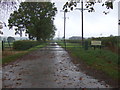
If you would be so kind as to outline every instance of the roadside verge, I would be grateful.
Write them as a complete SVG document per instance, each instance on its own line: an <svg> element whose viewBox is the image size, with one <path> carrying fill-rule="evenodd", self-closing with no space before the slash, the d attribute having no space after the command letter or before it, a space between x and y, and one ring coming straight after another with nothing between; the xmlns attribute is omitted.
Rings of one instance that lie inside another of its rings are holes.
<svg viewBox="0 0 120 90"><path fill-rule="evenodd" d="M19 58L22 57L27 54L38 49L39 48L45 47L47 44L43 43L45 44L38 45L29 49L22 52L11 55L6 57L2 58L2 66L4 66L10 63L15 61Z"/></svg>
<svg viewBox="0 0 120 90"><path fill-rule="evenodd" d="M66 43L66 51L69 53L72 58L73 63L77 65L81 70L82 68L82 71L89 75L94 77L100 80L101 81L103 80L104 81L110 85L114 87L118 87L119 85L118 86L118 81L120 78L119 74L118 59L118 54L112 52L107 50L102 49L98 49L94 50L93 48L89 48L88 50L84 50L84 48L82 48L80 44L76 43ZM58 41L58 44L64 48L64 43L60 42L60 44Z"/></svg>

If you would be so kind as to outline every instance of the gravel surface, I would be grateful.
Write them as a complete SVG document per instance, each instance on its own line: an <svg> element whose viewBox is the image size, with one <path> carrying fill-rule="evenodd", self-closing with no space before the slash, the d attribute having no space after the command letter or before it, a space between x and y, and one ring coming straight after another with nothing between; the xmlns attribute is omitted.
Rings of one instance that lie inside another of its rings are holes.
<svg viewBox="0 0 120 90"><path fill-rule="evenodd" d="M3 88L107 88L105 87L110 88L110 86L103 81L99 82L99 80L95 79L92 77L87 75L83 72L75 65L72 62L70 57L66 51L55 43L53 45L53 43L48 46L44 48L32 52L20 59L13 63L3 67Z"/></svg>

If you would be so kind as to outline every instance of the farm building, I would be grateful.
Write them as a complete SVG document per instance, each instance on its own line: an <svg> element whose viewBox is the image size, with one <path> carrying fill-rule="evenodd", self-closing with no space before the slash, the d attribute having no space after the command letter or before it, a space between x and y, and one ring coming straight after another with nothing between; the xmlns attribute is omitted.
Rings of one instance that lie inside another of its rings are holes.
<svg viewBox="0 0 120 90"><path fill-rule="evenodd" d="M70 40L82 40L82 37L78 36L73 36L68 39Z"/></svg>

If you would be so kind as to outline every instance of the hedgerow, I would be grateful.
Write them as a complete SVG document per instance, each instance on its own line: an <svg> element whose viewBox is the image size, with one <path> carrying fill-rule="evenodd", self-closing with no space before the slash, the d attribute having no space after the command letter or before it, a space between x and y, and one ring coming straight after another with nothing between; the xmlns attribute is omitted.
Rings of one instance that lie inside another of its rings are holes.
<svg viewBox="0 0 120 90"><path fill-rule="evenodd" d="M36 41L24 40L20 40L22 41L15 41L13 44L13 49L16 50L26 50L30 48L41 44L40 42Z"/></svg>

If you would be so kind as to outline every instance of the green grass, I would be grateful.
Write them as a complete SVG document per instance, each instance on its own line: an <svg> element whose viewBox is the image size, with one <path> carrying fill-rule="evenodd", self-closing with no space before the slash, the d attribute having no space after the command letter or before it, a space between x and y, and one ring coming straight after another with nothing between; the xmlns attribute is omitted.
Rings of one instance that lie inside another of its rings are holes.
<svg viewBox="0 0 120 90"><path fill-rule="evenodd" d="M2 58L2 63L3 65L11 62L14 61L19 58L31 52L32 51L37 50L39 48L45 47L46 46L45 42L44 44L36 46L25 51L26 52L19 53L5 57L6 58Z"/></svg>
<svg viewBox="0 0 120 90"><path fill-rule="evenodd" d="M24 55L28 53L26 52L22 53L18 53L13 55L7 56L9 57L2 58L2 63L3 65L11 62L14 61Z"/></svg>
<svg viewBox="0 0 120 90"><path fill-rule="evenodd" d="M84 50L80 44L74 43L68 43L66 44L67 46L67 50L70 51L72 56L74 56L78 58L78 60L82 60L83 61L90 66L98 70L104 71L103 72L107 75L108 75L112 78L116 79L120 78L120 76L117 74L119 73L118 70L119 70L118 65L118 54L112 52L108 50L100 49L97 48L95 51L93 48L89 48L88 50ZM60 46L61 45L63 48L64 46L64 44L62 42L58 42Z"/></svg>
<svg viewBox="0 0 120 90"><path fill-rule="evenodd" d="M119 49L120 47L120 42L118 45Z"/></svg>
<svg viewBox="0 0 120 90"><path fill-rule="evenodd" d="M5 42L4 45L4 47L9 47L9 44L10 44L10 47L13 47L13 43L10 43L8 44L8 42Z"/></svg>
<svg viewBox="0 0 120 90"><path fill-rule="evenodd" d="M45 42L44 44L35 46L35 47L29 49L26 51L33 51L38 49L39 48L45 47L47 44Z"/></svg>

